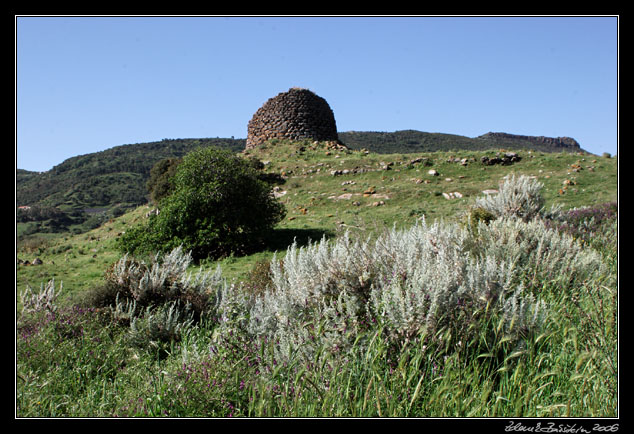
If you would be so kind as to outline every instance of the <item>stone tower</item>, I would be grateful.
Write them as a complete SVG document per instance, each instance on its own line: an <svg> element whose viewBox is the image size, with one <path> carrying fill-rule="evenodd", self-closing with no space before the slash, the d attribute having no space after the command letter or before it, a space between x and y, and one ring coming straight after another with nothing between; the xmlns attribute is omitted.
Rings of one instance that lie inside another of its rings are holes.
<svg viewBox="0 0 634 434"><path fill-rule="evenodd" d="M248 124L248 131L246 145L246 149L251 149L270 139L284 139L293 140L310 139L320 141L338 141L338 136L334 114L326 100L307 89L293 87L286 92L281 93L265 102L261 108L257 110Z"/></svg>

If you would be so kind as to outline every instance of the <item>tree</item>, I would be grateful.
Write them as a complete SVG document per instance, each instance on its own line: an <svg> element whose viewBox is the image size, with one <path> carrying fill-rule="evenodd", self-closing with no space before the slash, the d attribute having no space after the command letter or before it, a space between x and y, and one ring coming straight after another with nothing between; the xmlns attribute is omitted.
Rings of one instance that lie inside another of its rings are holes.
<svg viewBox="0 0 634 434"><path fill-rule="evenodd" d="M175 173L178 166L182 161L182 158L166 158L156 163L150 171L150 177L147 182L147 187L150 194L150 198L154 204L158 204L160 200L169 195L173 191L174 187L171 179Z"/></svg>
<svg viewBox="0 0 634 434"><path fill-rule="evenodd" d="M181 245L196 259L217 258L230 254L246 254L261 246L266 235L285 215L284 206L272 197L269 184L258 179L258 171L247 161L229 152L209 147L194 151L184 157L171 178L173 192L159 200L159 214L150 218L147 223L129 231L120 238L119 245L122 250L133 253L167 252Z"/></svg>

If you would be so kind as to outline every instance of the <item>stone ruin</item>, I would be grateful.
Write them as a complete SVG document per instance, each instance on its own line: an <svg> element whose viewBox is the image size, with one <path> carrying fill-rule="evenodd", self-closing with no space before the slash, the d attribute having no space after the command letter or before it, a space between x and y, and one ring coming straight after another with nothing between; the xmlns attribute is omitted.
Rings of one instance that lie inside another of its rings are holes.
<svg viewBox="0 0 634 434"><path fill-rule="evenodd" d="M294 87L266 101L261 108L257 110L248 124L248 131L246 143L246 149L252 149L271 139L281 139L294 140L311 139L317 141L338 141L338 134L334 114L326 100L307 89Z"/></svg>

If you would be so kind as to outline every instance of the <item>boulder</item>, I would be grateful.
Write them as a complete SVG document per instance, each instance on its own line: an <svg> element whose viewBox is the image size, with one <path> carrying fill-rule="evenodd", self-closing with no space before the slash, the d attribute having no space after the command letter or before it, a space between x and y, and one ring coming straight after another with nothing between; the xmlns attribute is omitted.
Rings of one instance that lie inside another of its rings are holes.
<svg viewBox="0 0 634 434"><path fill-rule="evenodd" d="M481 192L485 194L486 195L497 194L498 192L498 190L494 189L486 189Z"/></svg>
<svg viewBox="0 0 634 434"><path fill-rule="evenodd" d="M516 153L508 152L503 154L498 153L495 157L491 157L483 156L481 159L482 164L487 165L494 165L498 164L505 165L510 165L516 162L521 161L521 157Z"/></svg>
<svg viewBox="0 0 634 434"><path fill-rule="evenodd" d="M449 200L457 198L462 198L463 196L461 193L457 192L451 192L447 193L443 192L442 194L445 198Z"/></svg>

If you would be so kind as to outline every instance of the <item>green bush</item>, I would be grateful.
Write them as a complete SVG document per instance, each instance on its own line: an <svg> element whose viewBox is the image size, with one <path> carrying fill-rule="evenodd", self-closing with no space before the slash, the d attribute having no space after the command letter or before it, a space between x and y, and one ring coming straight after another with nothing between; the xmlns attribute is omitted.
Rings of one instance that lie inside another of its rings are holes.
<svg viewBox="0 0 634 434"><path fill-rule="evenodd" d="M181 246L187 251L191 251L194 259L217 258L232 254L246 254L261 246L266 235L285 215L284 207L271 196L269 185L258 178L258 172L248 161L229 152L210 148L203 148L185 156L171 179L173 184L173 193L163 198L159 204L160 215L151 217L147 224L134 228L119 239L119 246L124 252L135 253L166 252Z"/></svg>
<svg viewBox="0 0 634 434"><path fill-rule="evenodd" d="M147 182L147 186L152 202L159 204L160 200L169 195L174 189L174 185L171 179L175 173L177 168L182 161L182 158L167 158L156 163L152 168L150 172L150 177Z"/></svg>
<svg viewBox="0 0 634 434"><path fill-rule="evenodd" d="M482 207L474 207L468 211L464 218L464 221L469 229L476 232L478 227L481 222L488 225L489 223L497 218L494 213Z"/></svg>

